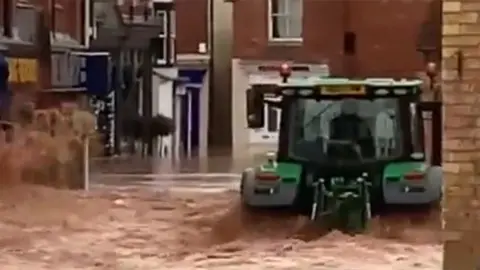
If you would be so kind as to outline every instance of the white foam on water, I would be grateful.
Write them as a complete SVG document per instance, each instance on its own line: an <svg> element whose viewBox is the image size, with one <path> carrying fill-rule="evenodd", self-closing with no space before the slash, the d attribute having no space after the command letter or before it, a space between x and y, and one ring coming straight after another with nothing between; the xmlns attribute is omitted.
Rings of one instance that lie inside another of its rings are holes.
<svg viewBox="0 0 480 270"><path fill-rule="evenodd" d="M106 174L102 173L94 175L97 177L106 178L131 178L154 179L186 179L190 178L207 179L220 178L237 179L241 179L241 174L237 173L182 173L150 174L137 174L133 173L127 174Z"/></svg>
<svg viewBox="0 0 480 270"><path fill-rule="evenodd" d="M232 191L238 191L238 188L234 189L235 188L204 188L186 187L170 187L166 189L167 191L175 193L175 192L182 193L222 193Z"/></svg>
<svg viewBox="0 0 480 270"><path fill-rule="evenodd" d="M115 178L119 179L124 178L132 178L137 180L125 184L129 187L142 187L155 190L175 192L198 193L220 193L230 191L239 191L240 174L227 173L178 173L176 174L100 174L98 178ZM217 179L209 183L208 179ZM223 178L223 181L218 181L218 178ZM182 179L182 181L174 181Z"/></svg>

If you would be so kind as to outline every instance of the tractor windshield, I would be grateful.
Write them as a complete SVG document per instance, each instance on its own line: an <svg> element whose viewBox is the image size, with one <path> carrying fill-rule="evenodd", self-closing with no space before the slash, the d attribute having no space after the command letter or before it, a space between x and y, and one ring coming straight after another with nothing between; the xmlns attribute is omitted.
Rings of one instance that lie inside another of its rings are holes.
<svg viewBox="0 0 480 270"><path fill-rule="evenodd" d="M401 155L402 147L399 113L399 100L394 98L380 98L372 100L362 99L320 100L300 98L293 101L290 108L289 135L289 156L296 159L318 162L334 161L391 159Z"/></svg>

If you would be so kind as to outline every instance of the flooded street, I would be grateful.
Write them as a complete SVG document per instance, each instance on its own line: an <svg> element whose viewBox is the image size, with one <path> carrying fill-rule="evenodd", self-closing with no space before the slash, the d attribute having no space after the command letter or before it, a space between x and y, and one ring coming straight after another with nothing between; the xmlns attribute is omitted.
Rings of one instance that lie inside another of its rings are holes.
<svg viewBox="0 0 480 270"><path fill-rule="evenodd" d="M168 269L302 269L380 270L441 269L441 247L439 243L439 228L438 215L426 216L415 216L395 215L372 221L370 232L366 235L351 237L335 232L326 235L302 217L277 212L253 213L245 211L240 207L238 195L239 172L222 166L212 172L202 171L146 171L129 172L125 165L115 171L102 164L106 170L92 173L92 189L88 193L65 191L29 186L15 187L0 191L0 225L4 232L0 237L2 269L40 270L45 269L110 269L114 270L131 269L147 270Z"/></svg>

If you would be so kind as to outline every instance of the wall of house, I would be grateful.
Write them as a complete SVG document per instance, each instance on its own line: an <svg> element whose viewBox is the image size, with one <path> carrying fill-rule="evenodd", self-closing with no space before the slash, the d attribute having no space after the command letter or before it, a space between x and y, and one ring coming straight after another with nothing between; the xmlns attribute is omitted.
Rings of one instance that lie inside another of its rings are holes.
<svg viewBox="0 0 480 270"><path fill-rule="evenodd" d="M230 102L231 98L231 62L233 41L232 24L232 4L224 1L202 0L175 0L175 6L177 22L176 27L177 48L178 58L178 63L181 69L183 62L196 61L200 59L204 62L202 66L209 69L209 73L208 132L208 144L212 150L217 149L229 149L231 144L231 106ZM202 51L199 45L202 43L206 45L206 51ZM209 64L209 58L213 60Z"/></svg>
<svg viewBox="0 0 480 270"><path fill-rule="evenodd" d="M232 143L231 135L232 131L231 119L232 115L231 105L233 101L231 93L232 85L232 65L231 61L232 57L233 35L233 9L233 4L228 2L211 0L213 4L213 23L212 27L213 35L212 45L213 49L212 55L213 67L212 73L213 79L211 83L212 89L210 97L210 104L213 104L210 108L209 129L209 144L211 148L220 151L229 150Z"/></svg>
<svg viewBox="0 0 480 270"><path fill-rule="evenodd" d="M1 3L0 1L0 26L4 25L3 24L3 18L5 17L3 17L6 1L2 1ZM4 30L2 29L0 31L1 32Z"/></svg>
<svg viewBox="0 0 480 270"><path fill-rule="evenodd" d="M443 60L442 73L442 92L444 104L443 170L444 174L444 197L442 213L444 232L444 246L443 269L474 269L479 266L479 259L480 243L475 236L479 235L478 216L480 205L478 201L478 180L479 165L478 158L479 154L477 137L480 132L478 122L480 115L478 108L478 101L480 97L480 73L478 68L480 64L480 3L466 0L458 0L454 1L443 1L443 21L442 54ZM463 76L458 76L458 65L456 53L460 51L464 54L464 65L459 67L463 70Z"/></svg>
<svg viewBox="0 0 480 270"><path fill-rule="evenodd" d="M42 67L42 77L49 77L47 78L42 78L42 89L46 89L50 90L55 89L56 91L43 92L38 97L38 107L44 107L57 106L62 102L84 102L79 92L63 91L66 90L76 88L76 83L79 78L69 78L68 76L73 73L69 69L73 67L73 64L79 64L75 60L76 56L70 56L61 52L50 52L50 56L39 56L40 63ZM86 37L85 34L85 2L89 0L70 1L66 0L54 0L53 4L55 8L53 13L50 6L52 2L45 0L37 1L37 6L46 11L46 15L45 19L55 38L61 42L65 42L66 37L74 40L80 45L84 45Z"/></svg>
<svg viewBox="0 0 480 270"><path fill-rule="evenodd" d="M175 0L176 24L176 38L177 54L194 54L201 53L198 51L200 43L208 44L208 8L209 0Z"/></svg>
<svg viewBox="0 0 480 270"><path fill-rule="evenodd" d="M327 62L330 66L332 73L362 76L393 76L410 75L415 71L423 67L422 53L417 52L418 37L423 24L426 20L432 1L441 2L437 0L421 1L397 1L393 0L377 1L328 1L304 0L303 11L303 43L293 43L269 42L268 37L268 1L238 0L234 3L234 41L233 52L234 58L262 60L290 60L319 63ZM357 43L355 56L351 57L345 56L343 52L343 39L345 31L353 31L356 35Z"/></svg>

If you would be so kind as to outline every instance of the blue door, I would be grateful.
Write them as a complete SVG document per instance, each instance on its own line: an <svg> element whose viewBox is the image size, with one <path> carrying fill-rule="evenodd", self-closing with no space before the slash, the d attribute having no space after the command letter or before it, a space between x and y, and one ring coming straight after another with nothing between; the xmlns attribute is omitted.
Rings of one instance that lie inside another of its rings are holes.
<svg viewBox="0 0 480 270"><path fill-rule="evenodd" d="M200 89L195 87L186 87L186 94L182 96L181 103L181 132L182 150L185 155L196 155L199 146L200 112L200 102L199 97Z"/></svg>
<svg viewBox="0 0 480 270"><path fill-rule="evenodd" d="M181 109L180 126L181 124L180 137L183 154L187 156L193 156L199 153L198 152L200 137L200 99L201 89L203 85L203 78L205 74L205 70L197 69L185 69L179 71L179 77L186 78L188 82L185 84L186 92L182 97L181 104L180 103Z"/></svg>

